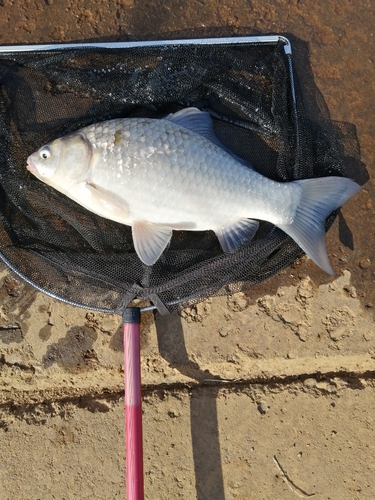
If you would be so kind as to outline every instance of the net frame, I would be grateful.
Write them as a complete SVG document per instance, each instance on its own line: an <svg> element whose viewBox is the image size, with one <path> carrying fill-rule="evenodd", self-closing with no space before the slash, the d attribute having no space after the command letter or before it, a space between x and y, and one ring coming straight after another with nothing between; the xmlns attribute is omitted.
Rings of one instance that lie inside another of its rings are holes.
<svg viewBox="0 0 375 500"><path fill-rule="evenodd" d="M130 51L135 48L144 47L161 47L203 46L234 46L269 45L276 46L281 43L285 54L289 82L288 83L291 102L291 113L294 117L295 150L294 154L297 163L304 145L299 142L299 134L300 120L298 114L298 108L300 104L297 99L291 45L288 39L283 36L275 35L273 36L259 36L228 38L218 38L170 40L134 42L90 43L34 45L6 46L0 47L0 54L13 54L25 52L34 53L67 50L94 49L126 49ZM6 265L22 279L44 294L71 305L101 312L122 314L123 311L134 298L140 298L150 300L154 305L149 308L157 308L160 312L165 314L183 305L184 307L202 300L201 291L187 296L180 296L170 300L160 300L158 289L163 293L163 285L156 287L154 292L145 297L141 286L133 286L124 296L120 304L115 308L99 307L72 300L41 286L37 282L21 271L0 250L0 257ZM208 284L203 297L225 293L230 293L237 290L234 283L225 283L219 290L216 286ZM280 241L286 239L285 235L281 237L280 232L275 231L273 235L271 230L270 239L274 238L274 245L275 249L280 245ZM290 263L303 252L294 247L289 257ZM264 280L276 273L270 265L269 274L265 270ZM215 265L220 267L220 260L212 263L211 268L214 272ZM237 263L240 263L242 257L240 249L237 254Z"/></svg>

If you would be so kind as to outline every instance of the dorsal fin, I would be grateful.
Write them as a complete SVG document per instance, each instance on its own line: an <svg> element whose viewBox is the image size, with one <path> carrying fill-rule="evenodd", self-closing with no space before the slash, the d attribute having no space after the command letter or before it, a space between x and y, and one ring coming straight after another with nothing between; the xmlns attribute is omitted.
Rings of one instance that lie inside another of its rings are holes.
<svg viewBox="0 0 375 500"><path fill-rule="evenodd" d="M251 165L241 158L236 155L219 140L215 133L213 123L210 115L208 112L202 111L195 107L191 107L180 110L175 113L167 115L164 119L190 130L204 137L212 142L231 155L235 159L250 168L254 168Z"/></svg>
<svg viewBox="0 0 375 500"><path fill-rule="evenodd" d="M215 134L212 120L208 112L200 111L198 108L190 107L181 110L175 113L167 115L165 119L180 126L188 129L196 133L205 137L219 146L225 149L225 146L221 143Z"/></svg>

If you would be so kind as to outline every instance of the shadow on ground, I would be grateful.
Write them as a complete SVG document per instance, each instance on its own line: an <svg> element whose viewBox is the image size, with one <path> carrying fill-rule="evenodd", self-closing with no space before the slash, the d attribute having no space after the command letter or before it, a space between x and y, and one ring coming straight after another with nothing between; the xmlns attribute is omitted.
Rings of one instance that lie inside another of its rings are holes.
<svg viewBox="0 0 375 500"><path fill-rule="evenodd" d="M220 386L211 388L212 394L207 398L207 387L204 397L199 389L194 392L190 399L190 413L192 444L197 500L205 500L212 498L219 500L225 500L223 475L221 461L217 408L216 399ZM197 363L191 361L187 351L180 317L176 314L164 316L155 313L155 320L159 351L160 355L174 368L184 375L198 380L207 379L215 379L218 377L206 371L202 371Z"/></svg>

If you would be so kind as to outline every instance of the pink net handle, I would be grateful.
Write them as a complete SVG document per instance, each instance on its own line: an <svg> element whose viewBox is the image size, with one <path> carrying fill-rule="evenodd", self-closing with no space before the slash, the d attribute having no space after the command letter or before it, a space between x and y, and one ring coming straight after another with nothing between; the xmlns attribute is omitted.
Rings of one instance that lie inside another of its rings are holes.
<svg viewBox="0 0 375 500"><path fill-rule="evenodd" d="M126 308L123 318L124 330L124 366L125 388L125 415L126 437L126 490L127 500L144 500L143 457L142 422L141 372L140 365L140 308Z"/></svg>

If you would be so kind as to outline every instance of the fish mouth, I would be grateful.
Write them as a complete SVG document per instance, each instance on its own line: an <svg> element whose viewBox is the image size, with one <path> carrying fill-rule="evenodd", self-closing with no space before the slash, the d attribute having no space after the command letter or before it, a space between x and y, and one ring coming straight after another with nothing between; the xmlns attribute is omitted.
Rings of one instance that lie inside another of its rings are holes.
<svg viewBox="0 0 375 500"><path fill-rule="evenodd" d="M26 166L27 170L33 173L35 173L37 172L37 168L35 166L32 161L31 156L27 158L27 164Z"/></svg>

